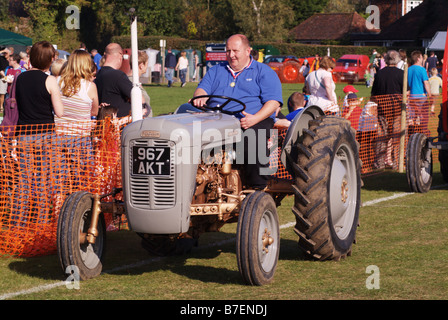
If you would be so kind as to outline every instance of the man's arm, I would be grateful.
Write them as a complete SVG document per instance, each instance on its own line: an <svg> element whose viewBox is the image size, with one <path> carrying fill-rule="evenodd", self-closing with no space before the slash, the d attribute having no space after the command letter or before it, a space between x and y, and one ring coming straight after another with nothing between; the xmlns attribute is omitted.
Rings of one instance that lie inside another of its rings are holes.
<svg viewBox="0 0 448 320"><path fill-rule="evenodd" d="M426 80L424 81L424 85L427 95L427 97L431 97L430 85L428 80Z"/></svg>
<svg viewBox="0 0 448 320"><path fill-rule="evenodd" d="M193 105L196 107L202 107L207 104L206 103L208 99L209 98L201 98L193 101ZM208 95L208 94L205 90L201 88L197 88L194 93L193 96L194 97L204 95Z"/></svg>
<svg viewBox="0 0 448 320"><path fill-rule="evenodd" d="M278 101L272 100L268 100L263 106L257 113L253 114L249 114L244 111L241 113L245 116L240 120L241 126L243 129L247 129L267 118L271 116L280 107L280 103Z"/></svg>

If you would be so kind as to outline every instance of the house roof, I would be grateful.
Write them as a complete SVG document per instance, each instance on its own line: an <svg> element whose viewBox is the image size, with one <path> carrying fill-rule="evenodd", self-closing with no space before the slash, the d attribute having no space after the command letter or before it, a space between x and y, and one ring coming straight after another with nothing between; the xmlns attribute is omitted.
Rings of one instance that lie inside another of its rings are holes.
<svg viewBox="0 0 448 320"><path fill-rule="evenodd" d="M290 33L296 41L310 41L333 40L340 40L350 34L371 32L373 32L366 27L366 20L356 12L351 13L339 13L315 14L291 30Z"/></svg>
<svg viewBox="0 0 448 320"><path fill-rule="evenodd" d="M423 3L416 7L386 28L377 36L383 40L406 40L431 39L437 31L446 31L448 23L448 0L425 0Z"/></svg>

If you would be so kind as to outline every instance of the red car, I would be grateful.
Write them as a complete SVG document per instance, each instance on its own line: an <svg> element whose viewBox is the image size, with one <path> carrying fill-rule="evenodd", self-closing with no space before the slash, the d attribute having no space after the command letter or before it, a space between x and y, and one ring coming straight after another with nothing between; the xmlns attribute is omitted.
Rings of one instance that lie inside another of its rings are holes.
<svg viewBox="0 0 448 320"><path fill-rule="evenodd" d="M360 81L364 81L365 72L368 68L370 58L366 55L344 55L336 61L336 66L333 71L335 77L338 82L347 82L352 83Z"/></svg>

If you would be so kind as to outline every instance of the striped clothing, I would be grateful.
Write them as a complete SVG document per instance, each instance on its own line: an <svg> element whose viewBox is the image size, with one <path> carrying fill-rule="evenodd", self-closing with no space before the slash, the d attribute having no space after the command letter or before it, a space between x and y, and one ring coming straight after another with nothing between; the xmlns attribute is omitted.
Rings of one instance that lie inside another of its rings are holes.
<svg viewBox="0 0 448 320"><path fill-rule="evenodd" d="M92 100L87 93L91 83L86 81L85 79L82 79L80 89L75 95L68 97L61 94L62 102L64 107L63 116L61 117L55 117L55 121L57 133L61 134L86 136L90 135L91 127L91 118ZM64 83L59 83L60 77L58 79L59 86L62 87Z"/></svg>

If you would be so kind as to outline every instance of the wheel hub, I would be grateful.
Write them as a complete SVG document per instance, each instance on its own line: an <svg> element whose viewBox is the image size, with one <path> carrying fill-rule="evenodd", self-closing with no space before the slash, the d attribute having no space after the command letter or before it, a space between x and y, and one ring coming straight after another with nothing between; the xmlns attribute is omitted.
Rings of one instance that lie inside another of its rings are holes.
<svg viewBox="0 0 448 320"><path fill-rule="evenodd" d="M265 228L264 233L262 237L262 243L263 247L262 250L266 253L270 252L269 251L268 247L274 243L274 239L271 236L271 232L266 229L268 228Z"/></svg>
<svg viewBox="0 0 448 320"><path fill-rule="evenodd" d="M344 204L347 200L348 196L348 183L346 179L344 178L341 184L341 200Z"/></svg>

